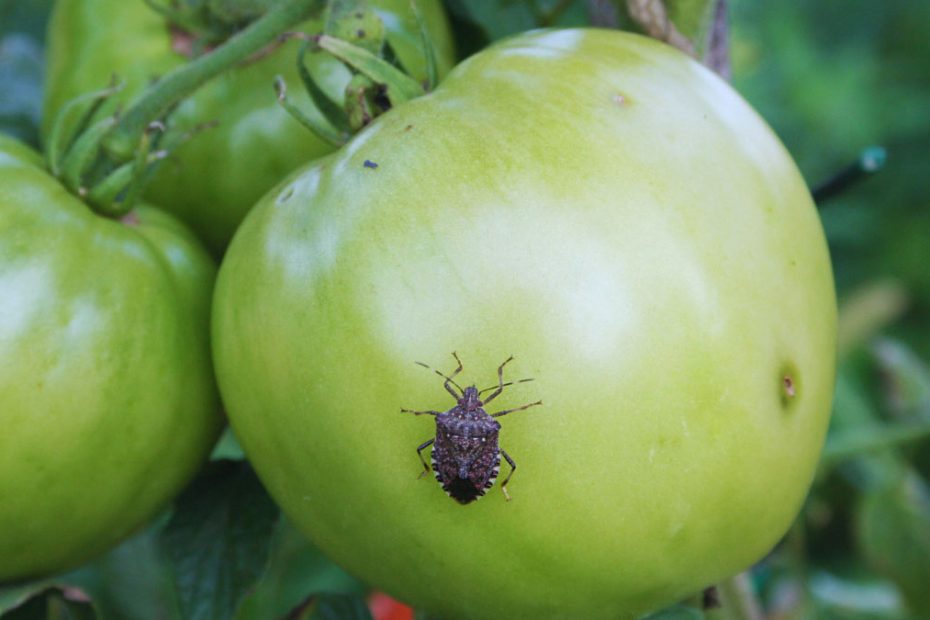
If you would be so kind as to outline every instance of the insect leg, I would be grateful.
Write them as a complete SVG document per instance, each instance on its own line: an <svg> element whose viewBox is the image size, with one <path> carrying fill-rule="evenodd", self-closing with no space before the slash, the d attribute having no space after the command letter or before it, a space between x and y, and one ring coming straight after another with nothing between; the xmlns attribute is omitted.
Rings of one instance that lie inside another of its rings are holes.
<svg viewBox="0 0 930 620"><path fill-rule="evenodd" d="M419 474L418 479L429 473L430 469L422 455L422 450L428 447L434 443L435 439L431 439L421 444L417 449L417 453L425 470Z"/></svg>
<svg viewBox="0 0 930 620"><path fill-rule="evenodd" d="M482 401L486 404L493 400L495 398L502 392L504 387L503 376L503 370L505 365L514 359L513 356L511 356L501 364L498 369L499 384L496 390L487 398Z"/></svg>
<svg viewBox="0 0 930 620"><path fill-rule="evenodd" d="M459 365L457 367L450 375L447 375L438 370L437 370L422 362L417 361L415 363L427 369L432 371L439 376L445 379L444 386L445 388L457 401L464 396L464 392L461 387L454 381L454 377L458 375L462 370L463 366L456 352L451 353ZM457 387L459 392L454 391L450 385Z"/></svg>
<svg viewBox="0 0 930 620"><path fill-rule="evenodd" d="M523 406L511 409L505 410L491 414L490 413L491 417L498 417L514 412L524 410L537 405L543 405L541 400Z"/></svg>
<svg viewBox="0 0 930 620"><path fill-rule="evenodd" d="M506 451L502 449L500 451L510 466L511 470L506 478L501 485L501 489L507 501L512 499L507 491L506 486L510 480L516 468L516 464Z"/></svg>
<svg viewBox="0 0 930 620"><path fill-rule="evenodd" d="M401 412L406 413L412 413L415 415L431 415L436 416L440 414L441 412L430 410L424 411L420 411L405 409L401 408Z"/></svg>
<svg viewBox="0 0 930 620"><path fill-rule="evenodd" d="M453 352L452 354L458 364L456 369L452 372L450 376L446 377L446 381L444 384L445 389L457 400L461 397L455 391L451 389L450 384L451 383L456 385L453 379L462 371L463 365L456 352Z"/></svg>

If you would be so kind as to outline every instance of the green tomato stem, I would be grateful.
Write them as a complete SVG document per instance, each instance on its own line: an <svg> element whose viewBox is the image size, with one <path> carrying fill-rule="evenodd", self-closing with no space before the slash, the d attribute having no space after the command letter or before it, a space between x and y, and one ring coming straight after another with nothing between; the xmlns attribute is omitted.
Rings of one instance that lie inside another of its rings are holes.
<svg viewBox="0 0 930 620"><path fill-rule="evenodd" d="M104 139L102 145L107 154L118 164L131 160L147 126L162 116L172 107L206 81L258 51L285 31L309 15L320 4L322 0L283 0L248 27L211 52L171 72L150 87L146 93L130 107L114 129Z"/></svg>

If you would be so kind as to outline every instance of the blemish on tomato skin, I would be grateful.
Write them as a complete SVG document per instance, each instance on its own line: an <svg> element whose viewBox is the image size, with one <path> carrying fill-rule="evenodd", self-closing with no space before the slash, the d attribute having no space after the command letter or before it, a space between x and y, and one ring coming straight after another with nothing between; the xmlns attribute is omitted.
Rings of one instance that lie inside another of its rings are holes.
<svg viewBox="0 0 930 620"><path fill-rule="evenodd" d="M793 398L796 394L793 378L789 375L785 375L782 380L785 396L789 398Z"/></svg>
<svg viewBox="0 0 930 620"><path fill-rule="evenodd" d="M782 364L778 374L778 390L779 400L783 409L786 411L793 408L799 397L800 393L800 378L798 368L791 362L786 362Z"/></svg>
<svg viewBox="0 0 930 620"><path fill-rule="evenodd" d="M613 103L621 107L625 107L629 106L632 102L629 97L621 93L615 93L612 98Z"/></svg>
<svg viewBox="0 0 930 620"><path fill-rule="evenodd" d="M138 226L141 222L141 221L137 213L133 211L131 211L120 217L120 222L128 226Z"/></svg>
<svg viewBox="0 0 930 620"><path fill-rule="evenodd" d="M290 186L281 193L276 200L276 204L280 205L286 203L294 194L294 187Z"/></svg>
<svg viewBox="0 0 930 620"><path fill-rule="evenodd" d="M377 163L370 160L366 159L363 164L365 168L373 169L377 169L378 168L378 164Z"/></svg>

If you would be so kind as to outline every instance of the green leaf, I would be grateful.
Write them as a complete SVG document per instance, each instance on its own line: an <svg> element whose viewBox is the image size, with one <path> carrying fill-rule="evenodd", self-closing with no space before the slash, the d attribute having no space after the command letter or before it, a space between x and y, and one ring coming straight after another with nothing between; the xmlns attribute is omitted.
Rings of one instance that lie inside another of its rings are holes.
<svg viewBox="0 0 930 620"><path fill-rule="evenodd" d="M44 580L12 586L0 587L0 615L21 606L31 599L38 596L49 587L49 582Z"/></svg>
<svg viewBox="0 0 930 620"><path fill-rule="evenodd" d="M368 608L366 600L362 595L324 595L319 597L313 596L309 597L299 603L284 616L288 620L372 620L372 615Z"/></svg>
<svg viewBox="0 0 930 620"><path fill-rule="evenodd" d="M861 346L869 342L881 331L900 318L905 312L910 304L908 292L901 283L893 280L883 279L862 284L844 299L840 307L838 331L838 343L839 357L844 358Z"/></svg>
<svg viewBox="0 0 930 620"><path fill-rule="evenodd" d="M252 592L241 605L235 620L263 620L288 616L294 609L300 609L320 594L346 594L365 595L367 587L335 564L291 526L287 519L281 519L274 535L267 569Z"/></svg>
<svg viewBox="0 0 930 620"><path fill-rule="evenodd" d="M165 554L173 568L182 616L186 620L227 620L233 617L242 599L255 584L266 565L271 537L279 511L268 496L247 462L213 461L178 499L175 511L160 539Z"/></svg>
<svg viewBox="0 0 930 620"><path fill-rule="evenodd" d="M930 420L930 366L917 356L909 346L903 342L889 338L881 338L873 344L872 351L886 381L886 397L894 412L901 414L914 414L926 420Z"/></svg>
<svg viewBox="0 0 930 620"><path fill-rule="evenodd" d="M705 616L702 610L681 605L676 605L644 617L642 620L703 620Z"/></svg>
<svg viewBox="0 0 930 620"><path fill-rule="evenodd" d="M839 471L857 487L867 489L885 484L901 475L904 463L888 450L872 451L871 437L879 432L882 426L859 376L849 364L842 364L838 370L831 421L825 453L820 466L822 475L835 465L840 465ZM865 448L857 453L859 447Z"/></svg>
<svg viewBox="0 0 930 620"><path fill-rule="evenodd" d="M809 599L808 604L811 608L807 615L801 617L813 620L903 620L911 618L905 613L900 594L893 584L883 579L879 579L870 574L840 575L818 569L809 577Z"/></svg>
<svg viewBox="0 0 930 620"><path fill-rule="evenodd" d="M169 568L159 546L161 530L168 518L159 518L149 527L91 563L62 576L62 581L78 586L91 595L101 620L181 620L178 608L177 597Z"/></svg>
<svg viewBox="0 0 930 620"><path fill-rule="evenodd" d="M930 492L924 480L911 470L896 482L867 494L859 505L857 539L862 553L878 571L894 581L899 586L909 605L921 617L930 617Z"/></svg>
<svg viewBox="0 0 930 620"><path fill-rule="evenodd" d="M5 620L35 620L40 618L46 620L95 620L97 616L89 595L78 587L53 584L46 580L13 587L0 588L0 615Z"/></svg>
<svg viewBox="0 0 930 620"><path fill-rule="evenodd" d="M315 601L311 615L309 616L310 620L371 620L372 617L364 598L357 595L324 595Z"/></svg>
<svg viewBox="0 0 930 620"><path fill-rule="evenodd" d="M828 467L845 460L890 448L930 438L930 420L925 420L917 423L888 424L864 426L851 431L832 434L827 440L823 454L822 465Z"/></svg>

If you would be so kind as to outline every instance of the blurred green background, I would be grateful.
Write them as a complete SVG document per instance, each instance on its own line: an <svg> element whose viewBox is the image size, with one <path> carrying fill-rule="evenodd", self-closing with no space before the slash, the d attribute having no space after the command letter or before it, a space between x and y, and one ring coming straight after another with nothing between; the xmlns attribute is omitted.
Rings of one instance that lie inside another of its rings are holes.
<svg viewBox="0 0 930 620"><path fill-rule="evenodd" d="M889 156L883 169L820 205L832 253L841 307L840 368L832 426L821 470L804 512L784 542L737 585L751 585L753 596L740 595L751 608L739 617L780 619L821 618L923 620L930 618L930 261L930 2L913 0L820 0L813 2L734 0L729 5L733 84L770 123L792 153L809 184L815 187L854 161L870 144L884 146ZM37 145L43 69L44 29L49 0L0 0L0 130ZM292 589L296 601L311 580L319 591L360 592L364 588L322 558L290 530L276 531L270 568L253 609L273 593ZM150 533L145 533L76 575L74 581L110 600L110 609L128 609L118 599L131 587L137 603L149 599L154 610L166 586L156 578L147 579L143 559L152 555ZM480 0L472 3L450 0L463 50L539 23L531 2ZM590 2L538 2L541 7L565 5L555 24L585 24ZM701 611L680 608L665 617L701 617Z"/></svg>

